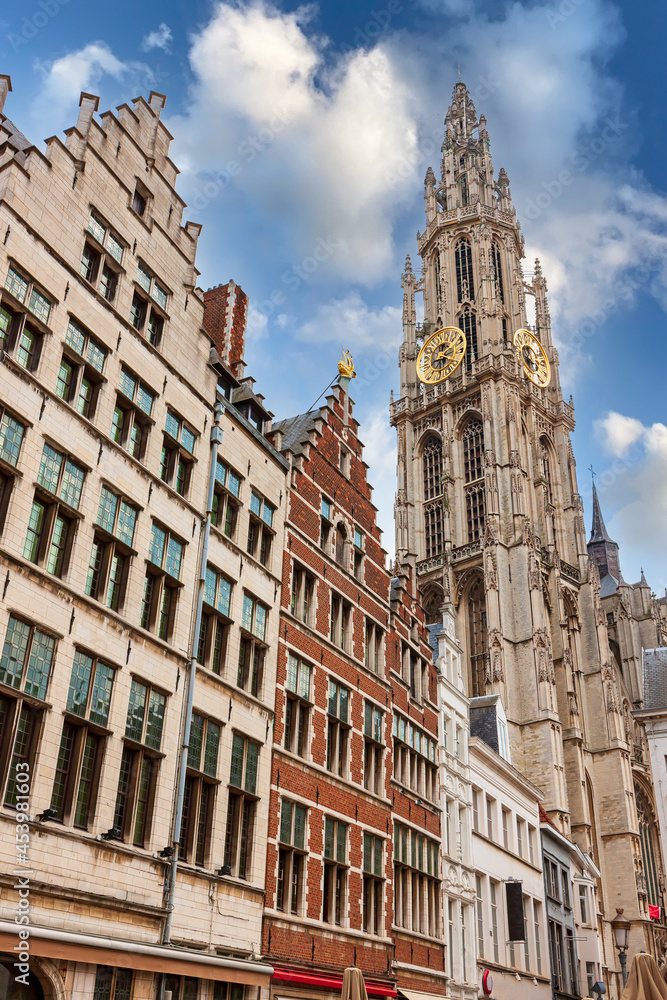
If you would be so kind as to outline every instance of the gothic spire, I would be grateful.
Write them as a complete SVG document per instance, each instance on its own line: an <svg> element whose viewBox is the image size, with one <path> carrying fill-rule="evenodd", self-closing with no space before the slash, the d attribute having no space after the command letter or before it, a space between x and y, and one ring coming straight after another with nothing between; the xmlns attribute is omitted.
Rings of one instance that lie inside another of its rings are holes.
<svg viewBox="0 0 667 1000"><path fill-rule="evenodd" d="M601 583L608 575L618 584L622 579L619 558L619 548L617 543L611 539L606 528L602 514L597 491L593 482L593 517L591 535L587 546L590 559L598 567Z"/></svg>

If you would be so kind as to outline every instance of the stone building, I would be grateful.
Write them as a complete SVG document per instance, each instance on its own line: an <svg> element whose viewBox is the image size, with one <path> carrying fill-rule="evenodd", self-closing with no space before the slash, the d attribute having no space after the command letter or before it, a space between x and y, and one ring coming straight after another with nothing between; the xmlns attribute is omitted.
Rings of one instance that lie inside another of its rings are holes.
<svg viewBox="0 0 667 1000"><path fill-rule="evenodd" d="M546 282L538 261L531 274L523 271L524 243L504 169L494 176L486 119L478 115L465 84L458 82L446 118L439 177L429 167L425 180L426 229L417 238L423 268L416 274L408 257L404 272L403 342L399 351L400 395L390 406L398 441L398 484L395 509L397 558L415 569L428 623L440 621L444 610L453 615L463 656L466 688L469 697L499 695L506 715L512 763L542 791L544 809L559 831L590 855L601 873L598 901L604 917L604 962L607 970L620 970L609 927L618 904L632 920L631 950L657 950L657 928L649 921L643 884L642 815L655 834L655 800L647 760L639 761L625 717L641 699L640 649L651 629L647 595L627 602L626 614L636 622L633 652L623 652L610 612L605 615L597 561L588 554L570 435L574 427L574 409L561 395L557 353L552 344ZM416 293L423 295L423 324L417 324ZM521 355L514 346L515 332L521 332ZM644 741L637 721L637 746Z"/></svg>
<svg viewBox="0 0 667 1000"><path fill-rule="evenodd" d="M0 609L0 815L1 840L0 963L5 976L17 942L18 870L30 879L29 996L152 999L164 989L176 1000L258 996L272 970L259 962L263 896L287 462L270 445L253 394L239 382L223 336L207 335L195 256L200 226L182 222L184 203L175 190L177 170L169 158L170 136L160 117L166 98L154 93L96 117L97 97L82 93L78 123L40 152L0 113L0 327L3 339L0 369L1 596ZM175 799L192 658L197 662L181 824L174 830ZM202 568L203 610L199 635L193 630L210 478L215 480L207 564ZM12 85L1 77L0 112ZM173 910L167 888L175 874ZM26 838L15 845L17 821Z"/></svg>

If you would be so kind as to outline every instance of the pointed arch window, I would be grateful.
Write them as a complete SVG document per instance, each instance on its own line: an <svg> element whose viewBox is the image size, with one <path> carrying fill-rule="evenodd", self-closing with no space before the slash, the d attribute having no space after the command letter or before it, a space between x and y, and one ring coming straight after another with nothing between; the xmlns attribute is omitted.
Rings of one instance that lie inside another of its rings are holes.
<svg viewBox="0 0 667 1000"><path fill-rule="evenodd" d="M653 905L662 905L660 887L658 874L659 866L658 860L659 856L656 845L655 825L652 818L650 807L645 795L636 785L635 791L643 868L646 884L646 892L649 903Z"/></svg>
<svg viewBox="0 0 667 1000"><path fill-rule="evenodd" d="M458 301L461 302L465 300L474 301L474 286L471 245L469 240L465 238L458 239L455 249L455 260L457 287Z"/></svg>
<svg viewBox="0 0 667 1000"><path fill-rule="evenodd" d="M540 445L540 467L541 475L545 483L548 503L553 506L553 489L549 449L545 440L541 438Z"/></svg>
<svg viewBox="0 0 667 1000"><path fill-rule="evenodd" d="M472 368L472 363L477 360L478 356L477 338L476 315L473 311L466 307L463 311L457 318L457 325L464 332L466 339L466 355L465 364L468 371Z"/></svg>
<svg viewBox="0 0 667 1000"><path fill-rule="evenodd" d="M501 259L501 253L499 245L494 241L492 245L492 259L496 290L496 294L501 303L505 302L503 281Z"/></svg>
<svg viewBox="0 0 667 1000"><path fill-rule="evenodd" d="M466 503L466 513L468 540L470 542L479 540L483 535L485 523L485 488L483 482L468 488L465 495Z"/></svg>
<svg viewBox="0 0 667 1000"><path fill-rule="evenodd" d="M442 474L442 445L440 439L435 435L431 435L427 440L422 452L423 470L424 500L429 500L441 494L442 490L441 482Z"/></svg>
<svg viewBox="0 0 667 1000"><path fill-rule="evenodd" d="M469 205L469 192L467 175L464 174L460 179L460 183L461 203L462 207Z"/></svg>
<svg viewBox="0 0 667 1000"><path fill-rule="evenodd" d="M468 602L468 624L470 663L471 693L472 697L484 696L486 692L486 670L488 654L487 645L487 618L484 585L481 576L473 585L469 593Z"/></svg>
<svg viewBox="0 0 667 1000"><path fill-rule="evenodd" d="M441 274L440 253L437 249L433 259L434 261L434 286L435 302L438 308L440 304L441 290L440 284L441 278Z"/></svg>
<svg viewBox="0 0 667 1000"><path fill-rule="evenodd" d="M471 419L466 425L462 435L463 447L465 484L475 482L483 477L483 466L484 434L482 421L478 419Z"/></svg>

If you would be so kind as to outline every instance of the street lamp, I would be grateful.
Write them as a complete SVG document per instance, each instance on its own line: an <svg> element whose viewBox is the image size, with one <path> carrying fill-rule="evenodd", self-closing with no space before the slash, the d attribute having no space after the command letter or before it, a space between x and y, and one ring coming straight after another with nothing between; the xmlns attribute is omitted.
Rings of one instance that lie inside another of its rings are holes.
<svg viewBox="0 0 667 1000"><path fill-rule="evenodd" d="M621 967L623 987L625 987L627 980L626 952L629 945L629 938L631 925L631 921L627 918L623 916L623 909L616 908L617 917L611 921L614 937L615 946L619 952L619 956Z"/></svg>

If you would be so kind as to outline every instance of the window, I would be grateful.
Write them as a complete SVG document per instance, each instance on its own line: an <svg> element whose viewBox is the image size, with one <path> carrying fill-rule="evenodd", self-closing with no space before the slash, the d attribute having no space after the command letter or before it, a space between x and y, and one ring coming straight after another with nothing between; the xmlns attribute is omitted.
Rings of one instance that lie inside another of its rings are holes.
<svg viewBox="0 0 667 1000"><path fill-rule="evenodd" d="M332 527L333 505L328 499L322 496L321 505L321 517L320 548L326 550L330 542Z"/></svg>
<svg viewBox="0 0 667 1000"><path fill-rule="evenodd" d="M509 849L510 845L509 840L509 826L510 814L506 809L502 808L502 822L503 840L503 844L506 849Z"/></svg>
<svg viewBox="0 0 667 1000"><path fill-rule="evenodd" d="M229 579L208 564L206 570L201 624L197 652L197 662L211 670L221 676L225 665L231 619L230 615L233 584Z"/></svg>
<svg viewBox="0 0 667 1000"><path fill-rule="evenodd" d="M473 585L469 593L468 602L468 629L470 649L470 671L472 696L476 697L486 695L486 676L488 657L486 601L485 603L484 583L481 576Z"/></svg>
<svg viewBox="0 0 667 1000"><path fill-rule="evenodd" d="M352 605L339 595L331 592L330 641L346 652L350 652L352 636L351 632L352 618Z"/></svg>
<svg viewBox="0 0 667 1000"><path fill-rule="evenodd" d="M110 608L117 611L123 608L131 556L135 553L133 547L135 526L138 512L136 508L121 496L115 493L106 486L102 486L99 506L85 589L87 595L106 604Z"/></svg>
<svg viewBox="0 0 667 1000"><path fill-rule="evenodd" d="M230 867L232 874L242 879L248 879L251 874L251 866L255 813L257 799L256 792L259 745L238 733L234 733L232 747L224 864Z"/></svg>
<svg viewBox="0 0 667 1000"><path fill-rule="evenodd" d="M0 692L0 732L4 737L4 752L0 758L0 792L4 783L4 805L16 807L22 772L32 770L41 726L42 709L34 705L34 699L44 702L54 656L55 639L24 620L10 614L0 664L0 682L10 690ZM31 701L25 700L21 695L26 695Z"/></svg>
<svg viewBox="0 0 667 1000"><path fill-rule="evenodd" d="M324 865L323 910L322 919L326 923L342 926L345 919L345 900L347 876L347 824L326 816L324 834Z"/></svg>
<svg viewBox="0 0 667 1000"><path fill-rule="evenodd" d="M420 796L437 803L439 794L437 776L437 746L436 739L430 736L400 714L394 713L393 725L394 747L394 778Z"/></svg>
<svg viewBox="0 0 667 1000"><path fill-rule="evenodd" d="M43 567L47 572L63 578L67 570L85 476L85 472L68 457L45 443L44 447L23 550L24 558Z"/></svg>
<svg viewBox="0 0 667 1000"><path fill-rule="evenodd" d="M316 578L304 568L294 562L292 572L292 582L290 610L293 615L299 618L306 624L315 624L315 614L314 599L316 591Z"/></svg>
<svg viewBox="0 0 667 1000"><path fill-rule="evenodd" d="M545 856L544 861L544 868L547 891L547 895L559 902L561 902L559 878L559 867L553 860Z"/></svg>
<svg viewBox="0 0 667 1000"><path fill-rule="evenodd" d="M552 960L552 974L553 988L559 991L566 990L564 975L565 962L564 964L563 942L562 925L550 919L548 922L550 945Z"/></svg>
<svg viewBox="0 0 667 1000"><path fill-rule="evenodd" d="M586 962L587 996L592 996L592 989L597 981L595 962Z"/></svg>
<svg viewBox="0 0 667 1000"><path fill-rule="evenodd" d="M179 842L179 852L184 861L204 867L211 851L210 837L215 797L218 759L221 729L220 724L193 711L188 751L186 776Z"/></svg>
<svg viewBox="0 0 667 1000"><path fill-rule="evenodd" d="M285 686L285 723L284 744L285 748L302 757L307 756L309 718L312 701L312 666L300 660L291 653L288 656Z"/></svg>
<svg viewBox="0 0 667 1000"><path fill-rule="evenodd" d="M561 876L562 894L562 900L564 907L571 908L570 893L570 880L569 871L565 869L561 869L560 872Z"/></svg>
<svg viewBox="0 0 667 1000"><path fill-rule="evenodd" d="M441 554L443 550L442 503L438 500L434 503L424 506L424 521L425 539L426 557L430 558Z"/></svg>
<svg viewBox="0 0 667 1000"><path fill-rule="evenodd" d="M587 925L590 923L589 918L588 892L587 886L580 883L578 888L580 909L581 921L582 925Z"/></svg>
<svg viewBox="0 0 667 1000"><path fill-rule="evenodd" d="M344 525L340 523L336 526L335 535L335 560L344 570L349 570L348 550L347 533Z"/></svg>
<svg viewBox="0 0 667 1000"><path fill-rule="evenodd" d="M247 551L250 555L259 560L262 565L266 567L270 566L270 560L273 537L275 533L273 527L275 508L260 496L256 491L251 490L249 523L247 543Z"/></svg>
<svg viewBox="0 0 667 1000"><path fill-rule="evenodd" d="M480 831L479 816L479 793L477 789L473 788L472 791L472 815L473 829L476 833Z"/></svg>
<svg viewBox="0 0 667 1000"><path fill-rule="evenodd" d="M124 252L124 247L121 241L96 213L91 211L80 266L80 273L109 303L114 301L120 276Z"/></svg>
<svg viewBox="0 0 667 1000"><path fill-rule="evenodd" d="M517 816L516 819L516 852L520 857L524 857L524 821Z"/></svg>
<svg viewBox="0 0 667 1000"><path fill-rule="evenodd" d="M326 767L329 771L342 777L347 777L349 764L348 760L349 752L349 735L350 727L349 720L350 690L330 677L329 682L327 709L327 734Z"/></svg>
<svg viewBox="0 0 667 1000"><path fill-rule="evenodd" d="M399 823L394 823L394 864L395 918L397 925L433 937L438 936L439 910L439 852L437 842Z"/></svg>
<svg viewBox="0 0 667 1000"><path fill-rule="evenodd" d="M111 435L112 440L126 450L133 457L141 461L144 458L149 431L153 422L151 418L152 408L156 394L127 369L122 367L116 405L113 412Z"/></svg>
<svg viewBox="0 0 667 1000"><path fill-rule="evenodd" d="M185 546L165 528L153 521L141 611L141 627L155 632L161 639L168 640L172 638L178 594L181 565Z"/></svg>
<svg viewBox="0 0 667 1000"><path fill-rule="evenodd" d="M456 243L455 252L455 262L458 302L469 301L474 301L475 297L471 245L469 240L462 238Z"/></svg>
<svg viewBox="0 0 667 1000"><path fill-rule="evenodd" d="M4 524L15 479L14 471L18 464L22 444L26 430L25 425L17 419L8 411L0 405L0 531Z"/></svg>
<svg viewBox="0 0 667 1000"><path fill-rule="evenodd" d="M93 1000L130 1000L132 993L132 983L133 973L132 969L116 968L109 966L97 965L96 976L93 994Z"/></svg>
<svg viewBox="0 0 667 1000"><path fill-rule="evenodd" d="M172 411L168 410L166 418L160 467L160 476L163 481L174 488L179 495L186 496L189 488L192 470L194 466L193 455L197 435L177 416Z"/></svg>
<svg viewBox="0 0 667 1000"><path fill-rule="evenodd" d="M40 290L32 279L23 274L11 264L7 270L7 276L5 280L5 290L19 303L41 323L48 327L53 302ZM11 332L15 342L20 330L13 328ZM11 309L7 309L11 316L17 316ZM23 364L24 369L31 366ZM22 309L23 315L22 319L26 319ZM20 320L19 326L23 325Z"/></svg>
<svg viewBox="0 0 667 1000"><path fill-rule="evenodd" d="M131 685L123 750L115 805L113 831L116 837L139 847L146 846L150 833L159 761L163 755L160 751L167 697L161 692L150 687L135 677Z"/></svg>
<svg viewBox="0 0 667 1000"><path fill-rule="evenodd" d="M80 327L74 320L70 319L65 337L65 342L56 385L56 394L66 402L74 406L79 413L88 419L93 419L102 382L102 376L107 354L107 349Z"/></svg>
<svg viewBox="0 0 667 1000"><path fill-rule="evenodd" d="M569 980L569 992L574 995L578 994L578 983L577 966L574 937L573 932L571 928L566 928L567 961ZM557 928L560 929L560 924Z"/></svg>
<svg viewBox="0 0 667 1000"><path fill-rule="evenodd" d="M543 438L540 443L540 472L546 488L546 497L548 504L553 505L554 501L549 448Z"/></svg>
<svg viewBox="0 0 667 1000"><path fill-rule="evenodd" d="M153 347L158 347L162 338L165 321L167 317L166 312L168 297L168 292L145 266L139 263L137 267L137 273L130 313L130 322L137 331L142 332Z"/></svg>
<svg viewBox="0 0 667 1000"><path fill-rule="evenodd" d="M477 326L476 323L476 313L466 306L457 318L457 325L464 332L466 339L466 353L465 364L467 371L471 370L473 362L477 360L478 356Z"/></svg>
<svg viewBox="0 0 667 1000"><path fill-rule="evenodd" d="M364 705L364 787L378 795L384 794L384 776L383 761L384 749L383 712L370 702L366 701Z"/></svg>
<svg viewBox="0 0 667 1000"><path fill-rule="evenodd" d="M151 195L148 189L141 183L137 182L134 191L131 204L132 211L136 213L140 217L144 217L146 210L151 199ZM171 1000L178 1000L174 996Z"/></svg>
<svg viewBox="0 0 667 1000"><path fill-rule="evenodd" d="M494 840L495 826L495 812L496 804L495 800L486 795L486 802L487 826L487 833L488 839L492 841Z"/></svg>
<svg viewBox="0 0 667 1000"><path fill-rule="evenodd" d="M50 806L57 820L84 829L88 828L94 812L97 786L105 741L114 675L113 667L78 649L75 653L66 706L66 714L56 763L55 776Z"/></svg>
<svg viewBox="0 0 667 1000"><path fill-rule="evenodd" d="M483 959L485 955L484 912L484 907L482 885L482 880L479 874L475 876L476 894L476 900L475 905L476 909L477 931L477 936L478 956Z"/></svg>
<svg viewBox="0 0 667 1000"><path fill-rule="evenodd" d="M531 864L535 865L535 848L536 830L529 823L528 828L528 836L529 858Z"/></svg>
<svg viewBox="0 0 667 1000"><path fill-rule="evenodd" d="M536 967L538 974L542 974L541 943L540 933L541 915L540 904L535 900L533 900L533 912L534 932Z"/></svg>
<svg viewBox="0 0 667 1000"><path fill-rule="evenodd" d="M402 675L404 680L409 686L410 697L420 703L428 696L428 665L408 644L402 643Z"/></svg>
<svg viewBox="0 0 667 1000"><path fill-rule="evenodd" d="M216 467L212 515L212 524L221 530L229 538L234 539L235 535L238 516L241 477L234 471L226 466L219 458Z"/></svg>
<svg viewBox="0 0 667 1000"><path fill-rule="evenodd" d="M354 529L354 549L353 554L354 562L354 566L353 570L355 579L363 583L363 569L364 547L364 535L356 526Z"/></svg>
<svg viewBox="0 0 667 1000"><path fill-rule="evenodd" d="M213 1000L244 1000L245 994L245 988L243 984L235 984L219 981L213 982ZM179 1000L175 996L171 1000Z"/></svg>
<svg viewBox="0 0 667 1000"><path fill-rule="evenodd" d="M485 520L485 485L483 479L483 429L481 421L473 420L468 423L463 434L464 467L465 481L468 485L465 490L467 535L470 542L480 539L483 535Z"/></svg>
<svg viewBox="0 0 667 1000"><path fill-rule="evenodd" d="M365 632L365 652L364 654L365 664L367 668L377 674L382 672L383 662L382 658L383 644L383 630L375 622L370 619L366 619Z"/></svg>
<svg viewBox="0 0 667 1000"><path fill-rule="evenodd" d="M276 889L276 909L296 915L302 911L304 889L306 856L305 852L306 838L306 822L307 812L306 808L284 799L281 806L279 834L277 884Z"/></svg>
<svg viewBox="0 0 667 1000"><path fill-rule="evenodd" d="M339 467L343 476L349 479L350 471L350 454L348 450L341 445L339 455Z"/></svg>
<svg viewBox="0 0 667 1000"><path fill-rule="evenodd" d="M656 827L647 798L639 786L635 783L635 796L638 820L643 869L646 880L646 892L649 903L653 905L662 905L662 895L659 884L657 859L661 856L655 846L658 842L656 831Z"/></svg>
<svg viewBox="0 0 667 1000"><path fill-rule="evenodd" d="M237 686L260 698L262 686L264 662L267 648L266 639L267 630L268 608L262 604L250 594L244 592L241 627L242 633L240 642L237 681Z"/></svg>
<svg viewBox="0 0 667 1000"><path fill-rule="evenodd" d="M367 934L383 935L383 839L368 833L363 833L363 929Z"/></svg>
<svg viewBox="0 0 667 1000"><path fill-rule="evenodd" d="M429 500L442 494L442 444L440 438L432 434L427 440L423 448L422 455L424 500Z"/></svg>
<svg viewBox="0 0 667 1000"><path fill-rule="evenodd" d="M494 279L495 283L496 297L503 305L505 301L501 259L501 252L499 244L494 241L491 248Z"/></svg>
<svg viewBox="0 0 667 1000"><path fill-rule="evenodd" d="M498 924L497 883L489 881L490 899L491 927L491 933L494 961L499 963L499 937Z"/></svg>
<svg viewBox="0 0 667 1000"><path fill-rule="evenodd" d="M448 961L449 975L450 979L454 980L454 928L455 924L454 915L454 901L448 900L447 904L448 926L448 953L449 957Z"/></svg>

